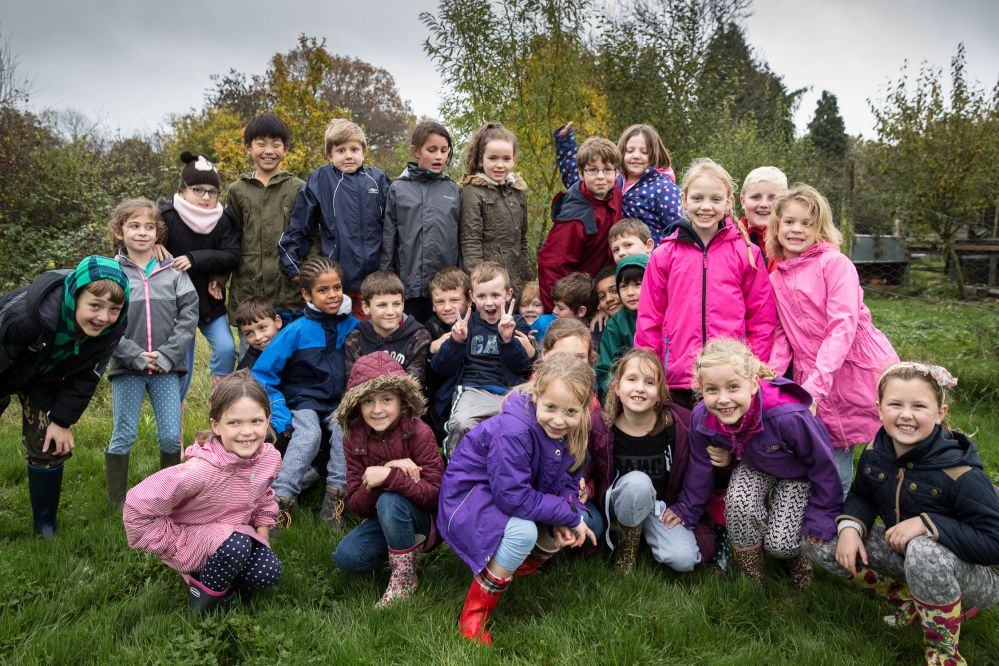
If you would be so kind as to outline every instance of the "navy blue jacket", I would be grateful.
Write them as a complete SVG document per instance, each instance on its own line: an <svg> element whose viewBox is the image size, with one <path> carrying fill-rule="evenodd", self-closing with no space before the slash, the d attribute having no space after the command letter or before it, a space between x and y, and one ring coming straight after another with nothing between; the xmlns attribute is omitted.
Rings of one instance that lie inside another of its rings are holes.
<svg viewBox="0 0 999 666"><path fill-rule="evenodd" d="M438 351L431 359L431 367L438 375L457 378L456 384L466 387L497 387L509 389L526 381L532 360L515 336L506 344L499 338L497 325L484 322L478 312L473 312L468 325L468 337L465 343L456 343L449 339L444 342ZM529 335L529 328L520 316L516 316L517 330Z"/></svg>
<svg viewBox="0 0 999 666"><path fill-rule="evenodd" d="M999 496L983 469L975 444L962 433L937 426L931 435L897 458L892 441L882 427L860 458L856 475L839 520L855 520L869 530L878 515L888 527L918 515L935 540L966 562L984 565L999 565Z"/></svg>
<svg viewBox="0 0 999 666"><path fill-rule="evenodd" d="M278 241L278 250L284 272L290 277L298 275L300 266L310 251L312 230L318 225L320 229L321 253L340 264L344 271L344 290L357 292L364 277L378 269L383 235L383 218L390 181L381 169L363 166L350 175L328 164L313 171L306 184L298 193L287 229Z"/></svg>
<svg viewBox="0 0 999 666"><path fill-rule="evenodd" d="M291 426L291 410L308 409L324 414L332 412L338 406L346 382L345 359L343 348L345 338L359 323L352 315L329 315L307 306L304 315L281 329L278 334L263 351L253 366L252 372L257 381L265 388L271 401L272 417L271 425L277 433L287 432Z"/></svg>

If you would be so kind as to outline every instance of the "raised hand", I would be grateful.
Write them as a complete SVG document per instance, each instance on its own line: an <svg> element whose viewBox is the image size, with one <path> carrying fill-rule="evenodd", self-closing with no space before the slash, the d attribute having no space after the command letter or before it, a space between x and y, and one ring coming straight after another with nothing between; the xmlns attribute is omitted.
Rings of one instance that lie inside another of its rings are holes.
<svg viewBox="0 0 999 666"><path fill-rule="evenodd" d="M468 335L468 327L472 311L471 307L468 307L464 315L457 320L452 326L451 331L451 340L456 343L463 344L467 341Z"/></svg>
<svg viewBox="0 0 999 666"><path fill-rule="evenodd" d="M567 135L572 128L574 122L570 121L564 125L562 129L559 130L559 136L563 136Z"/></svg>
<svg viewBox="0 0 999 666"><path fill-rule="evenodd" d="M516 322L514 316L516 304L516 299L511 299L507 306L503 306L503 314L498 324L498 330L500 338L503 343L509 343L513 337L516 327Z"/></svg>

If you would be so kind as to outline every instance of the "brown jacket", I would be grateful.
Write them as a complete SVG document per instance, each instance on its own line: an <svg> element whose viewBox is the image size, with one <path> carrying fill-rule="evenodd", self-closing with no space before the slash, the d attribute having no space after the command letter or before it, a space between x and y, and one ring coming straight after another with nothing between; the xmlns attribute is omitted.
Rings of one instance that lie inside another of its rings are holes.
<svg viewBox="0 0 999 666"><path fill-rule="evenodd" d="M510 274L511 282L517 297L525 283L533 279L527 247L527 211L526 184L519 174L513 174L511 181L498 186L478 175L468 176L462 180L462 194L460 228L459 232L463 265L470 272L482 261L495 261L504 266Z"/></svg>

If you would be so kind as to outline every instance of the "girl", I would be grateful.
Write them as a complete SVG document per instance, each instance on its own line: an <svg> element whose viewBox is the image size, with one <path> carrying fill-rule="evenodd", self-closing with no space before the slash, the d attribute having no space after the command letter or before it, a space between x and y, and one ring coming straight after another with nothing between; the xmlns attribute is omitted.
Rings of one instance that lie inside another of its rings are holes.
<svg viewBox="0 0 999 666"><path fill-rule="evenodd" d="M462 180L461 225L460 229L462 261L465 269L470 272L482 261L495 261L503 266L509 274L515 296L521 294L524 285L532 279L527 240L527 185L521 176L514 172L518 139L500 123L489 122L478 128L469 141Z"/></svg>
<svg viewBox="0 0 999 666"><path fill-rule="evenodd" d="M776 198L786 193L788 189L787 176L779 169L772 166L763 166L752 170L745 178L740 196L740 205L745 213L740 223L747 232L751 241L761 249L770 274L776 269L776 263L766 250L766 234L772 209Z"/></svg>
<svg viewBox="0 0 999 666"><path fill-rule="evenodd" d="M769 358L776 319L774 300L761 253L749 240L744 229L730 217L734 194L734 184L729 174L719 165L706 157L694 162L684 176L682 197L688 218L679 222L676 229L650 257L641 287L634 345L650 349L664 362L668 387L675 402L688 407L693 406L692 370L698 351L710 340L717 337L730 337L745 341L758 358Z"/></svg>
<svg viewBox="0 0 999 666"><path fill-rule="evenodd" d="M537 319L544 314L544 307L539 294L538 282L535 279L526 283L522 289L518 307L518 312L529 326L532 326Z"/></svg>
<svg viewBox="0 0 999 666"><path fill-rule="evenodd" d="M669 152L654 127L644 124L637 124L629 127L622 133L617 144L623 160L623 173L618 175L616 183L622 194L623 217L638 219L648 225L655 247L659 245L669 233L674 224L682 219L681 192L676 185ZM556 158L564 186L568 188L579 179L575 156L577 149L573 126L570 122L555 131Z"/></svg>
<svg viewBox="0 0 999 666"><path fill-rule="evenodd" d="M225 297L225 283L229 275L239 264L240 242L235 224L219 202L221 180L213 164L203 155L184 151L180 158L184 164L178 189L171 202L162 204L160 211L166 226L166 238L162 241L167 253L173 256L173 268L188 273L198 295L198 328L209 342L212 352L209 362L213 385L233 370L236 361L234 340L227 316ZM185 374L181 388L181 401L185 399L191 383L194 367L195 342L192 336L186 352L186 365L189 371Z"/></svg>
<svg viewBox="0 0 999 666"><path fill-rule="evenodd" d="M438 526L446 543L475 573L459 618L461 636L487 644L493 642L485 624L518 568L537 569L536 560L546 560L565 547L579 547L587 539L596 544L596 537L588 525L578 495L587 442L589 409L594 387L592 370L585 362L563 353L552 353L541 362L533 381L508 394L500 413L469 432L450 460L441 485Z"/></svg>
<svg viewBox="0 0 999 666"><path fill-rule="evenodd" d="M124 334L113 353L108 373L112 389L114 431L105 452L108 501L113 508L120 508L124 501L128 475L130 451L136 439L144 394L148 393L155 417L161 469L180 462L181 432L181 378L191 371L187 353L192 344L198 320L198 295L187 273L173 269L174 259L160 263L154 257L154 246L166 233L165 225L155 205L147 199L129 199L120 203L111 213L109 227L118 261L130 284L127 323Z"/></svg>
<svg viewBox="0 0 999 666"><path fill-rule="evenodd" d="M459 264L458 223L461 206L461 190L443 170L452 159L453 146L451 135L439 122L424 119L412 131L410 150L415 160L409 163L389 189L385 207L382 245L379 264L381 270L389 270L400 276L406 286L404 295L405 311L423 325L432 315L432 304L427 291L430 279L438 269Z"/></svg>
<svg viewBox="0 0 999 666"><path fill-rule="evenodd" d="M877 404L882 426L861 456L857 473L837 525L838 536L823 544L803 543L806 553L820 565L839 576L846 577L873 594L887 598L896 608L896 615L885 618L890 624L921 623L924 635L926 664L966 664L958 652L960 625L968 617L999 602L999 499L972 441L962 433L950 430L944 420L947 414L946 391L958 383L945 368L906 361L889 367L877 381Z"/></svg>
<svg viewBox="0 0 999 666"><path fill-rule="evenodd" d="M707 511L689 528L678 524L667 526L666 505L678 501L690 455L687 432L691 413L671 402L662 365L649 350L635 349L625 353L615 365L608 389L604 419L611 426L615 480L606 498L605 511L616 519L619 542L614 548L608 532L608 545L615 549L615 569L624 575L634 572L639 543L643 535L656 561L682 572L691 571L698 562L711 560L715 550L714 526ZM721 450L711 452L721 460Z"/></svg>
<svg viewBox="0 0 999 666"><path fill-rule="evenodd" d="M700 520L711 491L716 467L727 467L731 456L737 462L726 495L725 519L738 566L751 580L762 581L765 572L763 550L780 559L789 560L791 579L800 590L808 586L812 576L810 562L799 550L803 535L817 543L835 535L835 518L843 503L826 430L809 410L811 399L805 391L789 380L779 379L740 342L723 338L709 342L697 359L696 377L703 399L693 410L690 423L690 460L679 500L670 506L663 521L669 528L681 524L691 529Z"/></svg>
<svg viewBox="0 0 999 666"><path fill-rule="evenodd" d="M420 418L426 410L419 383L386 352L377 351L360 358L353 366L344 396L333 418L345 434L344 444L348 474L347 503L364 521L343 538L332 555L339 569L354 572L373 570L388 561L391 571L388 587L374 607L384 608L411 596L418 584L416 572L422 553L440 543L434 520L443 469L443 464L433 432Z"/></svg>
<svg viewBox="0 0 999 666"><path fill-rule="evenodd" d="M778 321L769 365L780 374L792 363L794 380L812 396L819 416L829 431L844 494L849 490L853 469L853 446L871 441L879 426L875 394L876 378L883 369L899 360L886 336L873 325L870 312L863 302L863 293L854 264L838 250L842 238L833 223L828 200L808 185L796 185L793 190L776 200L767 236L768 253L780 262L770 278L776 298Z"/></svg>
<svg viewBox="0 0 999 666"><path fill-rule="evenodd" d="M189 586L188 599L190 610L201 613L235 602L235 586L247 591L267 589L275 585L281 574L281 564L268 545L269 527L277 523L278 509L271 486L280 466L280 455L266 439L269 429L270 405L267 395L246 369L230 374L213 389L209 402L210 431L201 432L186 452L186 462L154 474L129 491L124 508L124 525L129 546L147 551L162 558L166 565L180 572Z"/></svg>

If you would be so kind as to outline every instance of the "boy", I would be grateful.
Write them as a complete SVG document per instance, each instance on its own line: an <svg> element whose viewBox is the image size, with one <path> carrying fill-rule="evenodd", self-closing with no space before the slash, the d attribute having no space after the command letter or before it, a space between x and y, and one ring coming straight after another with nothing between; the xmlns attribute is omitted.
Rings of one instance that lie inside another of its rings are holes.
<svg viewBox="0 0 999 666"><path fill-rule="evenodd" d="M653 249L653 240L648 226L640 220L626 218L615 223L608 232L608 241L610 245L611 253L615 264L621 261L624 256L641 253L649 256Z"/></svg>
<svg viewBox="0 0 999 666"><path fill-rule="evenodd" d="M269 302L285 322L290 322L292 313L302 309L304 305L299 288L284 275L280 259L275 249L279 240L288 227L292 209L305 181L279 168L290 146L290 134L284 122L275 115L267 113L256 117L248 123L243 133L244 147L256 170L241 175L229 188L226 199L227 210L240 235L240 262L230 282L228 312L230 320L236 320L238 305L251 296L259 296Z"/></svg>
<svg viewBox="0 0 999 666"><path fill-rule="evenodd" d="M428 284L428 292L434 314L427 320L426 325L431 341L428 351L427 389L431 399L431 405L427 415L427 419L439 441L443 441L446 435L444 427L450 416L452 399L456 382L455 375L445 376L438 375L433 369L431 359L450 335L451 327L468 308L468 295L471 289L471 285L468 274L456 265L440 269L434 273Z"/></svg>
<svg viewBox="0 0 999 666"><path fill-rule="evenodd" d="M625 352L633 348L636 327L638 303L645 271L649 258L647 254L633 254L624 257L618 264L616 268L617 291L622 305L621 309L608 321L600 340L598 362L596 368L598 382L602 392L606 391L613 365Z"/></svg>
<svg viewBox="0 0 999 666"><path fill-rule="evenodd" d="M252 296L241 301L236 309L235 322L243 339L247 342L248 348L238 364L237 369L252 369L254 364L268 344L272 341L280 330L283 324L282 318L272 303L262 296Z"/></svg>
<svg viewBox="0 0 999 666"><path fill-rule="evenodd" d="M430 334L415 318L404 313L404 285L398 276L388 271L376 271L365 278L361 285L362 310L368 319L361 322L347 337L344 344L346 371L348 377L354 364L359 358L375 351L385 351L423 386L426 378L426 365L427 351L430 344Z"/></svg>
<svg viewBox="0 0 999 666"><path fill-rule="evenodd" d="M456 376L456 387L451 417L446 427L445 455L449 458L466 432L483 420L497 413L504 397L510 389L526 380L536 350L528 338L527 326L519 316L514 316L515 307L509 276L505 268L496 262L484 261L472 271L470 297L475 306L475 313L470 309L453 324L449 338L444 341L431 361L431 368L442 377Z"/></svg>
<svg viewBox="0 0 999 666"><path fill-rule="evenodd" d="M381 169L364 166L366 143L364 132L356 123L337 118L330 123L325 133L325 156L331 162L316 169L298 194L287 230L278 241L278 250L285 274L294 280L311 246L313 229L319 226L322 255L341 265L344 272L344 289L353 299L355 316L363 317L359 292L361 281L368 275L378 269L383 231L382 220L390 181Z"/></svg>
<svg viewBox="0 0 999 666"><path fill-rule="evenodd" d="M29 490L35 534L47 539L54 537L64 464L74 447L74 439L70 430L88 406L106 366L124 331L126 320L125 306L129 297L129 283L117 261L92 255L81 261L74 271L58 270L44 272L30 286L13 291L0 298L0 415L5 410L12 396L17 395L22 409L22 442L26 452Z"/></svg>
<svg viewBox="0 0 999 666"><path fill-rule="evenodd" d="M576 155L581 179L572 185L567 192L557 194L553 200L551 210L553 225L538 255L539 290L546 312L553 309L552 288L558 279L574 271L581 271L592 276L611 260L608 236L610 227L621 218L621 194L615 183L618 168L622 158L617 147L606 138L590 138L583 143Z"/></svg>
<svg viewBox="0 0 999 666"><path fill-rule="evenodd" d="M621 303L617 293L615 265L608 265L599 270L595 278L597 297L597 305L599 310L604 316L604 322L621 309Z"/></svg>
<svg viewBox="0 0 999 666"><path fill-rule="evenodd" d="M557 318L571 318L578 319L588 324L597 309L597 296L593 277L585 273L579 272L574 272L556 281L551 296L554 304L553 313Z"/></svg>

